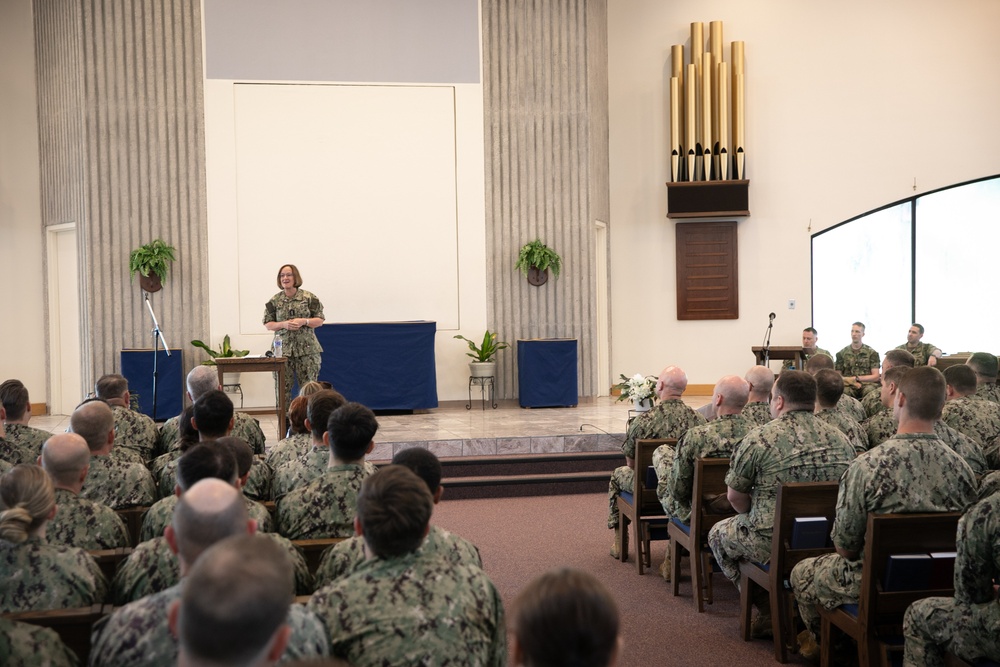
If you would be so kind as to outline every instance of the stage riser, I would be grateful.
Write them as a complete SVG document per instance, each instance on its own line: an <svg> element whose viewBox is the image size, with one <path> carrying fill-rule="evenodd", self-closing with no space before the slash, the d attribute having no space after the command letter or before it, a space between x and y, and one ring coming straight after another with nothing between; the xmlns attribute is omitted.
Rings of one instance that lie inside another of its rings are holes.
<svg viewBox="0 0 1000 667"><path fill-rule="evenodd" d="M463 439L442 439L380 442L377 435L375 448L369 458L371 460L389 460L399 451L406 448L416 446L427 448L441 458L496 456L519 456L564 453L603 452L619 452L625 437L624 433L598 434L579 434L533 437L510 437Z"/></svg>

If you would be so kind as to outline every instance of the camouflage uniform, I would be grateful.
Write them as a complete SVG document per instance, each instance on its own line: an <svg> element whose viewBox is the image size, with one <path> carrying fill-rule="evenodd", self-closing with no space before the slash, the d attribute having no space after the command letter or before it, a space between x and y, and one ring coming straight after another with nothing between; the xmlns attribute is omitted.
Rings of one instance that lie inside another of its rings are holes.
<svg viewBox="0 0 1000 667"><path fill-rule="evenodd" d="M0 616L0 664L22 667L75 667L78 663L78 658L62 641L57 633L52 629L28 623L14 621Z"/></svg>
<svg viewBox="0 0 1000 667"><path fill-rule="evenodd" d="M102 603L107 595L107 583L96 562L87 552L81 549L59 545L50 545L42 538L34 536L21 543L14 543L0 539L0 608L5 612L13 612L81 607Z"/></svg>
<svg viewBox="0 0 1000 667"><path fill-rule="evenodd" d="M329 450L324 448L314 448L299 458L281 465L275 473L272 483L272 489L275 500L279 499L296 489L302 487L320 477L328 468L330 464L330 457ZM368 474L374 473L378 468L371 463L365 460L363 464Z"/></svg>
<svg viewBox="0 0 1000 667"><path fill-rule="evenodd" d="M852 418L860 424L866 419L866 412L861 401L845 393L838 402L837 409Z"/></svg>
<svg viewBox="0 0 1000 667"><path fill-rule="evenodd" d="M887 410L876 414L862 422L862 427L866 432L868 448L870 450L876 447L890 438L896 433L897 425L893 418L893 414L891 410Z"/></svg>
<svg viewBox="0 0 1000 667"><path fill-rule="evenodd" d="M363 537L355 536L331 546L324 551L315 576L315 584L318 589L350 574L366 560ZM478 549L470 542L446 530L432 525L426 538L418 551L429 557L438 558L457 565L469 565L482 568L482 563Z"/></svg>
<svg viewBox="0 0 1000 667"><path fill-rule="evenodd" d="M980 384L974 396L986 400L996 403L1000 403L1000 386L995 382Z"/></svg>
<svg viewBox="0 0 1000 667"><path fill-rule="evenodd" d="M820 354L825 355L833 359L834 355L827 350L817 347L815 352L812 354L808 354L803 351L801 355L802 357L802 368L798 370L804 370L809 359ZM793 360L789 359L783 362L781 370L796 370Z"/></svg>
<svg viewBox="0 0 1000 667"><path fill-rule="evenodd" d="M234 424L230 435L244 440L251 448L255 455L264 455L266 438L261 429L258 420L246 413L237 411L234 414ZM178 450L180 444L179 415L166 420L160 428L157 441L157 453L161 455Z"/></svg>
<svg viewBox="0 0 1000 667"><path fill-rule="evenodd" d="M751 426L761 426L771 421L770 406L769 402L766 401L762 402L750 402L741 410L741 415L749 421Z"/></svg>
<svg viewBox="0 0 1000 667"><path fill-rule="evenodd" d="M978 496L979 500L983 500L1000 491L1000 471L992 471L987 474L980 480Z"/></svg>
<svg viewBox="0 0 1000 667"><path fill-rule="evenodd" d="M817 419L810 411L789 411L769 424L749 432L734 454L725 480L728 487L751 496L750 512L725 519L714 526L709 533L708 542L723 572L737 587L740 579L739 560L766 563L770 555L775 506L778 487L785 482L808 482L837 480L854 457L854 449L841 432Z"/></svg>
<svg viewBox="0 0 1000 667"><path fill-rule="evenodd" d="M0 458L16 465L20 463L35 464L41 453L42 445L53 433L25 425L14 423L7 423L3 425L6 432L5 441L0 448Z"/></svg>
<svg viewBox="0 0 1000 667"><path fill-rule="evenodd" d="M113 405L115 436L115 446L129 449L137 453L145 463L150 461L155 455L158 433L157 427L151 418L144 414L119 405Z"/></svg>
<svg viewBox="0 0 1000 667"><path fill-rule="evenodd" d="M970 397L963 397L947 401L942 412L941 421L973 439L987 452L994 446L1000 433L1000 405L987 401Z"/></svg>
<svg viewBox="0 0 1000 667"><path fill-rule="evenodd" d="M987 459L981 447L971 438L939 420L934 425L935 434L956 453L966 461L977 477L985 474L988 470ZM873 448L893 437L896 433L897 427L892 418L892 413L887 411L867 420L864 426L868 434L869 448Z"/></svg>
<svg viewBox="0 0 1000 667"><path fill-rule="evenodd" d="M707 423L705 418L678 399L671 399L662 402L633 420L629 427L621 450L627 459L634 458L636 441L642 439L674 438L679 440L689 428ZM609 505L608 528L617 528L619 521L616 499L623 491L631 493L633 489L634 475L632 468L624 465L615 469L609 484L608 499Z"/></svg>
<svg viewBox="0 0 1000 667"><path fill-rule="evenodd" d="M79 497L102 503L113 509L118 509L133 506L149 506L156 500L155 484L149 471L141 464L122 460L110 455L91 456L89 471Z"/></svg>
<svg viewBox="0 0 1000 667"><path fill-rule="evenodd" d="M322 348L316 337L314 328L304 327L297 330L283 329L279 331L282 341L283 355L288 359L285 374L285 405L290 405L293 377L297 377L299 386L309 381L317 381L320 368ZM265 311L262 322L264 324L298 318L325 318L322 304L316 296L300 287L292 297L287 297L283 291L278 293L265 304Z"/></svg>
<svg viewBox="0 0 1000 667"><path fill-rule="evenodd" d="M976 500L976 480L969 466L934 434L900 434L855 459L841 480L831 536L835 547L860 554L856 560L848 560L836 552L805 560L794 566L790 578L802 620L814 633L819 631L819 613L814 609L817 603L828 609L857 602L861 583L864 541L869 513L906 513L962 511Z"/></svg>
<svg viewBox="0 0 1000 667"><path fill-rule="evenodd" d="M864 396L861 402L867 418L869 418L875 415L889 410L881 401L881 397L880 392L870 392Z"/></svg>
<svg viewBox="0 0 1000 667"><path fill-rule="evenodd" d="M242 490L247 497L262 501L271 500L271 490L272 472L269 466L261 459L254 457L247 482ZM160 472L157 484L157 493L159 498L165 498L174 494L176 485L176 472L178 457L165 464Z"/></svg>
<svg viewBox="0 0 1000 667"><path fill-rule="evenodd" d="M815 413L817 418L842 432L848 439L856 453L862 453L868 449L868 438L867 433L857 421L835 408L821 410Z"/></svg>
<svg viewBox="0 0 1000 667"><path fill-rule="evenodd" d="M268 451L265 456L265 460L272 469L276 471L280 466L305 454L312 449L312 435L309 433L300 433L288 437L282 440Z"/></svg>
<svg viewBox="0 0 1000 667"><path fill-rule="evenodd" d="M358 463L331 466L317 479L283 497L277 504L277 525L279 533L290 539L315 539L354 536L353 522L356 515L357 497L362 481L371 474L371 468Z"/></svg>
<svg viewBox="0 0 1000 667"><path fill-rule="evenodd" d="M119 567L112 582L111 589L111 600L117 607L140 599L149 595L163 591L180 582L180 567L177 557L171 550L165 537L160 536L139 544ZM307 595L313 591L313 580L302 554L290 541L272 533L265 533L266 536L277 541L289 555L294 565L296 595Z"/></svg>
<svg viewBox="0 0 1000 667"><path fill-rule="evenodd" d="M473 665L501 667L507 665L506 632L503 607L499 593L480 567L458 564L418 551L400 557L387 559L376 558L364 561L352 574L321 589L313 595L308 605L326 625L333 655L345 659L355 667L390 665Z"/></svg>
<svg viewBox="0 0 1000 667"><path fill-rule="evenodd" d="M854 376L870 375L873 369L878 369L881 363L879 354L872 348L863 344L860 349L854 350L850 344L836 354L835 369L840 372L846 380L853 380ZM879 389L879 383L864 382L859 390L849 386L845 386L845 394L859 398L872 391Z"/></svg>
<svg viewBox="0 0 1000 667"><path fill-rule="evenodd" d="M174 510L179 500L176 495L172 495L155 502L144 515L140 532L139 541L144 542L163 535L166 527L171 523ZM259 532L273 532L273 521L269 511L257 501L244 497L249 517L257 521L257 528Z"/></svg>
<svg viewBox="0 0 1000 667"><path fill-rule="evenodd" d="M906 612L904 620L905 650L904 665L943 667L945 649L968 661L983 657L1000 661L1000 609L993 588L993 581L1000 577L1000 495L993 495L974 506L960 519L956 536L957 551L954 582L955 593L953 598L938 597L926 598L913 603Z"/></svg>
<svg viewBox="0 0 1000 667"><path fill-rule="evenodd" d="M89 663L93 667L138 667L153 666L172 667L178 663L178 645L168 625L168 614L171 603L180 599L183 585L179 583L160 592L150 595L131 603L96 623L92 632L92 650ZM292 630L288 645L280 662L329 656L329 644L321 621L301 605L292 604L287 621Z"/></svg>
<svg viewBox="0 0 1000 667"><path fill-rule="evenodd" d="M46 540L51 544L59 544L76 547L87 550L115 549L130 546L128 531L124 522L111 508L77 496L74 492L56 487L55 496L58 509L54 518L46 522Z"/></svg>
<svg viewBox="0 0 1000 667"><path fill-rule="evenodd" d="M695 458L729 458L737 446L755 426L742 415L721 415L716 419L704 425L692 428L678 442L676 454L673 459L672 465L665 469L656 468L658 478L657 495L668 516L676 518L686 523L690 521Z"/></svg>
<svg viewBox="0 0 1000 667"><path fill-rule="evenodd" d="M4 460L0 459L0 475L10 470L14 465Z"/></svg>
<svg viewBox="0 0 1000 667"><path fill-rule="evenodd" d="M928 365L928 361L930 357L934 356L933 352L937 352L940 356L941 350L932 344L919 342L915 348L909 347L907 343L898 346L894 349L901 350L905 350L911 353L914 357L915 363L915 367L924 366Z"/></svg>

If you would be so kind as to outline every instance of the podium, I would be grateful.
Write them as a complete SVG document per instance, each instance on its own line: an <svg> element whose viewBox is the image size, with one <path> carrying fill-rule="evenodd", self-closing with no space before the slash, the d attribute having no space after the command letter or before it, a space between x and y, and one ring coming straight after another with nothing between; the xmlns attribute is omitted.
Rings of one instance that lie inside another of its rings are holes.
<svg viewBox="0 0 1000 667"><path fill-rule="evenodd" d="M518 376L518 387L519 403L521 407L564 407L577 406L578 400L577 339L568 339L547 338L546 339L517 340Z"/></svg>
<svg viewBox="0 0 1000 667"><path fill-rule="evenodd" d="M799 346L771 346L769 356L770 360L792 360L796 370L803 370L802 348ZM763 365L764 348L761 346L752 346L752 352L754 353L757 365Z"/></svg>

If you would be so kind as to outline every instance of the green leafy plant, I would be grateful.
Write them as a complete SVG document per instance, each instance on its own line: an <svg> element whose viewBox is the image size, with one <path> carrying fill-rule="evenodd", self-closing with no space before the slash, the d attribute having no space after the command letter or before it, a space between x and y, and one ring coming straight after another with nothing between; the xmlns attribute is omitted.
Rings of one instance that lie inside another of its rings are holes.
<svg viewBox="0 0 1000 667"><path fill-rule="evenodd" d="M219 346L218 351L212 348L201 340L192 340L191 344L206 351L212 359L203 362L203 365L215 365L214 359L219 358L244 357L249 354L249 350L236 350L231 347L230 335L226 335Z"/></svg>
<svg viewBox="0 0 1000 667"><path fill-rule="evenodd" d="M168 270L168 262L174 262L176 249L159 238L154 240L131 251L129 258L129 269L134 283L136 271L147 278L152 273L159 277L161 281L165 281Z"/></svg>
<svg viewBox="0 0 1000 667"><path fill-rule="evenodd" d="M455 335L454 338L466 341L471 352L467 353L468 356L479 362L486 362L491 361L492 357L500 350L508 348L509 344L502 341L497 341L498 334L486 330L482 343L478 347L474 341L459 335Z"/></svg>
<svg viewBox="0 0 1000 667"><path fill-rule="evenodd" d="M536 238L534 241L526 244L520 249L518 259L514 267L520 270L527 277L530 267L536 267L540 272L550 268L554 276L558 277L561 269L561 258L556 252Z"/></svg>

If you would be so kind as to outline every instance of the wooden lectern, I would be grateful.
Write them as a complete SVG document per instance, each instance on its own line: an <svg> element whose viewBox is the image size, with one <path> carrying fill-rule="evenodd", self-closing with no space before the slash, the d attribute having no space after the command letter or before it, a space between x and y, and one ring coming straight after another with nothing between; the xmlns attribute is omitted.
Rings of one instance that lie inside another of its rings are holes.
<svg viewBox="0 0 1000 667"><path fill-rule="evenodd" d="M796 370L803 370L802 348L799 346L771 346L769 356L770 360L792 360ZM752 351L755 356L757 365L763 365L764 349L762 346L752 346Z"/></svg>

